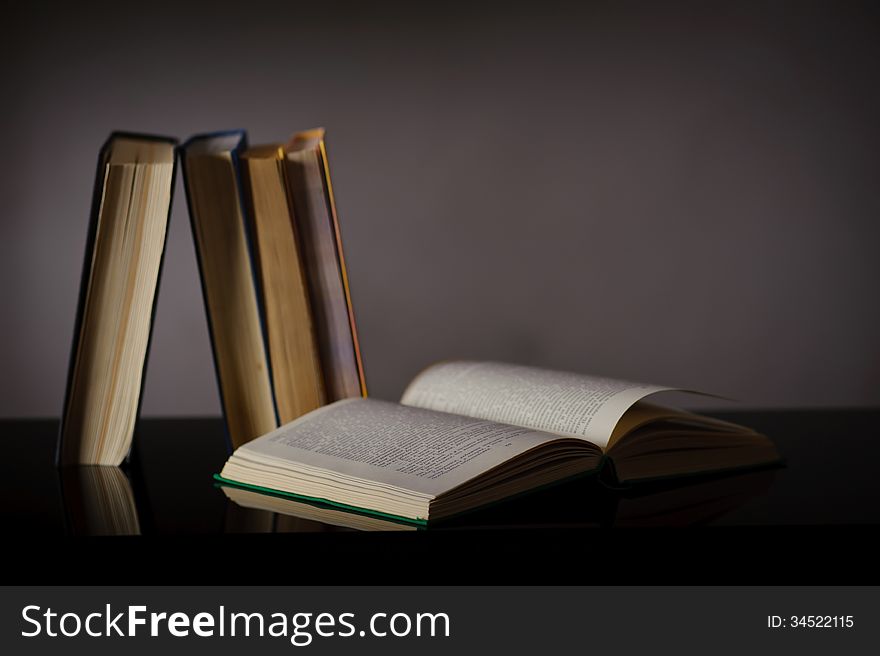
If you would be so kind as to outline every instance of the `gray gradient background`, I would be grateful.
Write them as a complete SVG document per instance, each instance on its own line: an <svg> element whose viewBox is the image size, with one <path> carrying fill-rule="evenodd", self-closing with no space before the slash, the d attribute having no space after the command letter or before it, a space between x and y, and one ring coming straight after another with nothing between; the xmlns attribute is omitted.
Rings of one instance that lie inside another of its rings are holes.
<svg viewBox="0 0 880 656"><path fill-rule="evenodd" d="M870 3L590 4L575 11L551 4L444 7L440 14L418 3L354 8L324 2L319 9L253 1L237 3L107 5L55 8L31 2L5 3L4 9L0 256L0 416L57 415L61 406L98 147L113 128L185 136L205 130L246 127L253 143L281 140L295 129L325 125L369 386L374 396L396 399L411 376L434 360L459 357L498 359L713 390L756 406L875 405L880 401L880 308L876 299L880 153L880 19ZM143 407L149 415L218 414L219 404L183 192L178 181Z"/></svg>

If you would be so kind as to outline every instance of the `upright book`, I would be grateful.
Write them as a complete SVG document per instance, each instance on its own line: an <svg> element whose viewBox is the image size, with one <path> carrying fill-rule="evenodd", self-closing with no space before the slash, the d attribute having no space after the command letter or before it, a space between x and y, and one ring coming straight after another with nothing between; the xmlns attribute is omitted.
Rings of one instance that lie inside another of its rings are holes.
<svg viewBox="0 0 880 656"><path fill-rule="evenodd" d="M322 129L295 135L289 144L248 147L243 130L195 136L181 147L185 183L223 406L232 447L237 447L332 400L365 395L366 391L339 228Z"/></svg>
<svg viewBox="0 0 880 656"><path fill-rule="evenodd" d="M248 146L244 131L232 131L195 136L180 147L187 201L195 244L222 406L231 443L234 448L278 426L259 303L259 292L252 261L251 246L242 195L239 155Z"/></svg>
<svg viewBox="0 0 880 656"><path fill-rule="evenodd" d="M262 295L268 354L271 362L272 380L280 422L286 423L324 404L325 396L323 377L310 305L308 287L300 256L300 238L295 229L285 180L282 148L278 145L251 147L241 156L245 205L249 215L255 266Z"/></svg>
<svg viewBox="0 0 880 656"><path fill-rule="evenodd" d="M301 254L312 307L327 399L332 401L367 395L363 365L359 347L349 282L342 245L342 237L331 179L324 128L296 133L284 149L287 184L301 246Z"/></svg>
<svg viewBox="0 0 880 656"><path fill-rule="evenodd" d="M139 411L166 238L175 170L174 139L127 133L113 133L100 151L90 220L57 453L58 464L120 465L129 451Z"/></svg>
<svg viewBox="0 0 880 656"><path fill-rule="evenodd" d="M771 441L749 428L644 401L645 397L671 388L492 362L447 362L430 367L411 383L399 404L367 399L346 399L319 409L235 450L217 478L221 483L302 500L317 501L382 517L423 523L445 518L568 478L602 470L620 482L644 481L765 465L780 459Z"/></svg>

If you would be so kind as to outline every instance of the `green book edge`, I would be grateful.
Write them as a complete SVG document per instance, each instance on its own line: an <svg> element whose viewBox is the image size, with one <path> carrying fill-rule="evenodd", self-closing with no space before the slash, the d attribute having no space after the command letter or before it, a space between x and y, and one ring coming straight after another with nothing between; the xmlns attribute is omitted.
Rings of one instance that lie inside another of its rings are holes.
<svg viewBox="0 0 880 656"><path fill-rule="evenodd" d="M686 482L692 482L701 478L714 478L765 470L769 470L786 467L786 460L781 457L775 460L760 464L689 473L672 476L661 476L622 483L616 480L616 470L611 458L603 454L597 468L526 490L493 502L464 511L458 515L467 514L496 505L577 479L592 476L603 482L605 487L625 496L627 492L636 494L657 484L676 480ZM428 527L428 520L420 518L414 519L341 503L327 499L288 492L227 479L216 473L212 476L219 484L258 492L263 494L305 502L312 505L327 506L358 514L371 516L390 521L424 528Z"/></svg>
<svg viewBox="0 0 880 656"><path fill-rule="evenodd" d="M262 493L283 498L287 498L308 503L328 506L359 514L371 516L391 521L424 527L428 524L426 519L418 518L414 519L350 505L322 498L308 496L240 482L225 478L218 474L214 474L213 478L221 484Z"/></svg>
<svg viewBox="0 0 880 656"><path fill-rule="evenodd" d="M341 503L321 498L308 496L240 482L224 478L219 473L212 476L218 484L250 490L269 495L301 501L314 505L321 505L333 507L354 513L372 516L400 523L417 526L421 528L427 528L429 524L428 520L422 519L414 519ZM595 469L582 472L533 488L528 489L492 502L475 507L437 521L441 523L448 519L468 514L505 503L509 501L560 485L574 480L598 475L605 463L607 457L603 455L599 466Z"/></svg>

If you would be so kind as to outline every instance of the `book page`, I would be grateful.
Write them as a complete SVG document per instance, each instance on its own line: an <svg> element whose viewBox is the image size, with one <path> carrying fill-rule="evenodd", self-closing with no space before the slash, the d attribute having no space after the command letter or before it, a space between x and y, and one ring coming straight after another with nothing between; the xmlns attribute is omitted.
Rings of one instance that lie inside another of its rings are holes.
<svg viewBox="0 0 880 656"><path fill-rule="evenodd" d="M247 452L252 452L430 495L440 494L536 446L559 439L555 436L523 428L437 412L371 399L347 399L318 409L240 448L235 455L247 458Z"/></svg>
<svg viewBox="0 0 880 656"><path fill-rule="evenodd" d="M439 363L425 370L409 385L401 400L402 404L526 427L560 435L582 438L604 449L617 423L630 406L647 395L674 389L574 373L550 371L536 368L501 363L460 361Z"/></svg>

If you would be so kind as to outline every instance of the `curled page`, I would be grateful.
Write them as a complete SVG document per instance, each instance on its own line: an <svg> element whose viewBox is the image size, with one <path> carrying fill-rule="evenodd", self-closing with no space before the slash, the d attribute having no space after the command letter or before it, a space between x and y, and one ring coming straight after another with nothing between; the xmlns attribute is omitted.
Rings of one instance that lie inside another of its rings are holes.
<svg viewBox="0 0 880 656"><path fill-rule="evenodd" d="M662 391L678 391L674 388L573 373L551 371L531 367L491 362L456 361L440 363L430 367L417 376L404 393L401 404L515 425L559 435L584 439L604 449L618 421L632 405L646 396Z"/></svg>

